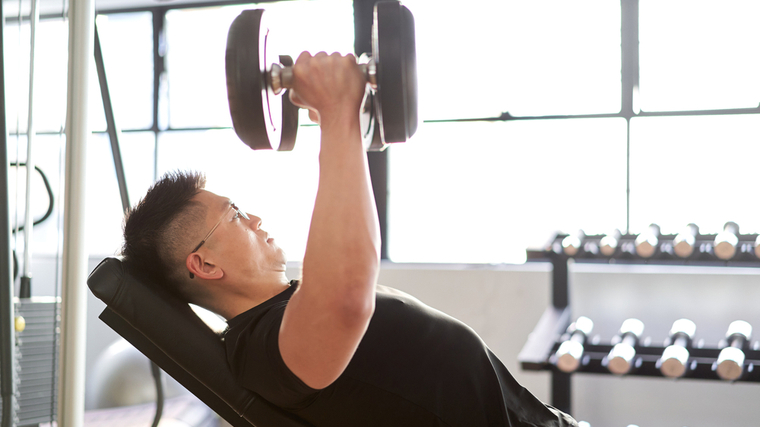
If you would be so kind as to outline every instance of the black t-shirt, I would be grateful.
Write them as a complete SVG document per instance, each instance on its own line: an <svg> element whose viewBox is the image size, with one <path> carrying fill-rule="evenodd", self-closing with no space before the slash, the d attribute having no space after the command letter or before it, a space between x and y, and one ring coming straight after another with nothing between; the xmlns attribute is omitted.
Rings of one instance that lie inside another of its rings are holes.
<svg viewBox="0 0 760 427"><path fill-rule="evenodd" d="M228 361L242 386L255 392L272 403L297 415L315 426L361 427L382 426L394 427L455 426L469 427L490 426L532 426L561 427L578 425L571 417L541 402L519 385L500 361L473 330L458 320L425 305L413 297L395 290L378 290L375 311L367 331L347 368L334 383L322 390L311 389L288 369L281 357L278 346L278 335L285 308L295 289L295 284L284 292L230 320L225 337Z"/></svg>

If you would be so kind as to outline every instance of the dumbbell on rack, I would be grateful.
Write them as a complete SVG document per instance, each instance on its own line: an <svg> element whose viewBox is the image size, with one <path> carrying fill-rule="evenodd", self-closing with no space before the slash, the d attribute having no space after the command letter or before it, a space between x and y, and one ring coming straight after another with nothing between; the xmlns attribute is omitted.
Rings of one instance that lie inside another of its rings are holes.
<svg viewBox="0 0 760 427"><path fill-rule="evenodd" d="M732 381L739 379L743 373L745 357L744 350L750 339L752 331L752 326L746 321L737 320L730 324L726 334L727 344L721 351L717 360L717 366L716 370L719 377L725 380Z"/></svg>
<svg viewBox="0 0 760 427"><path fill-rule="evenodd" d="M690 356L689 349L697 327L693 321L686 319L679 319L674 322L671 328L669 335L670 344L665 348L660 359L660 370L662 374L668 377L675 378L683 376L688 368L688 361Z"/></svg>
<svg viewBox="0 0 760 427"><path fill-rule="evenodd" d="M605 256L613 256L619 244L622 235L621 234L620 230L616 229L611 232L603 236L600 242L600 252Z"/></svg>
<svg viewBox="0 0 760 427"><path fill-rule="evenodd" d="M229 30L225 56L228 99L234 129L241 140L253 149L292 150L298 126L298 108L289 102L288 96L282 96L283 90L291 87L293 60L286 56L280 56L266 43L271 36L262 9L243 11L233 22ZM414 20L411 12L397 1L382 1L375 4L372 34L372 54L367 63L360 65L366 76L370 94L365 101L361 118L362 131L365 147L371 150L381 150L389 142L404 142L415 133L417 126L417 88Z"/></svg>
<svg viewBox="0 0 760 427"><path fill-rule="evenodd" d="M649 258L654 255L659 244L660 228L657 224L651 224L646 231L638 235L635 240L636 253L643 258Z"/></svg>
<svg viewBox="0 0 760 427"><path fill-rule="evenodd" d="M555 354L557 358L556 364L558 368L564 372L573 372L579 368L584 351L584 346L588 337L593 329L593 321L586 316L581 316L567 328L567 333L571 336L561 344Z"/></svg>
<svg viewBox="0 0 760 427"><path fill-rule="evenodd" d="M683 231L676 235L673 242L674 253L681 258L687 258L692 255L693 252L696 245L696 238L699 232L697 224L689 223Z"/></svg>
<svg viewBox="0 0 760 427"><path fill-rule="evenodd" d="M578 230L576 233L567 235L562 241L561 243L563 251L567 256L575 256L580 250L582 246L583 241L586 236L584 230Z"/></svg>
<svg viewBox="0 0 760 427"><path fill-rule="evenodd" d="M629 318L624 321L616 337L613 341L614 345L607 357L607 368L611 373L621 375L627 374L631 369L636 353L635 348L643 332L644 328L643 322L635 318Z"/></svg>
<svg viewBox="0 0 760 427"><path fill-rule="evenodd" d="M733 222L727 222L724 226L723 231L717 234L714 241L714 253L716 257L722 260L728 260L734 257L739 240L738 236L739 234L739 225Z"/></svg>

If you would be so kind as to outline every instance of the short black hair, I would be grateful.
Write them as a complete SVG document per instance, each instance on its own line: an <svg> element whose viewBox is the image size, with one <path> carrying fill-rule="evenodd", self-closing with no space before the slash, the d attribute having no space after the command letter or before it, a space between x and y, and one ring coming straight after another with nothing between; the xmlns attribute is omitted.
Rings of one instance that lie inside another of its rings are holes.
<svg viewBox="0 0 760 427"><path fill-rule="evenodd" d="M126 213L124 224L124 241L121 253L123 260L136 275L160 286L164 286L176 294L187 299L184 276L188 275L184 263L185 257L193 247L193 228L202 227L205 223L206 207L200 203L191 199L205 187L206 180L202 173L177 171L167 173L150 188L143 199Z"/></svg>

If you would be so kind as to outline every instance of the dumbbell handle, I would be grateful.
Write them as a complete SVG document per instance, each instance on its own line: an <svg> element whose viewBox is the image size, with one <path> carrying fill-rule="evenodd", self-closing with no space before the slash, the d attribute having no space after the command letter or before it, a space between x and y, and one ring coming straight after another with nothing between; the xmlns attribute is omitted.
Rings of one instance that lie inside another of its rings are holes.
<svg viewBox="0 0 760 427"><path fill-rule="evenodd" d="M635 347L638 341L638 336L633 333L629 332L622 335L621 343L631 347Z"/></svg>
<svg viewBox="0 0 760 427"><path fill-rule="evenodd" d="M672 338L672 345L685 348L689 347L689 343L690 339L688 335L681 333L677 333L679 334L675 334Z"/></svg>
<svg viewBox="0 0 760 427"><path fill-rule="evenodd" d="M292 88L293 76L292 67L283 65L278 63L273 63L268 74L269 78L269 84L271 85L273 92L277 95L281 93L284 89ZM373 89L377 89L377 67L374 59L370 58L368 63L359 64L360 69L365 76L367 82Z"/></svg>

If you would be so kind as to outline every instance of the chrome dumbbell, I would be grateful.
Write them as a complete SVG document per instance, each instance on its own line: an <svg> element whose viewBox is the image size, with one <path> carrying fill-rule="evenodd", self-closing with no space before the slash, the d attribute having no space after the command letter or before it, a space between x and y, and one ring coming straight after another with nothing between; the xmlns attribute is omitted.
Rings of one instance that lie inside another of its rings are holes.
<svg viewBox="0 0 760 427"><path fill-rule="evenodd" d="M686 258L692 255L696 244L696 237L700 231L697 224L689 223L683 231L676 235L673 244L674 253L681 258Z"/></svg>
<svg viewBox="0 0 760 427"><path fill-rule="evenodd" d="M687 369L689 357L689 348L697 327L693 321L686 319L679 319L674 322L669 334L671 344L664 350L660 360L660 370L664 376L675 378L683 376Z"/></svg>
<svg viewBox="0 0 760 427"><path fill-rule="evenodd" d="M581 316L567 328L567 332L571 337L562 343L555 354L557 358L557 367L564 372L573 372L579 367L584 351L584 346L588 337L593 329L593 321L586 316Z"/></svg>
<svg viewBox="0 0 760 427"><path fill-rule="evenodd" d="M653 256L659 244L660 228L657 224L651 224L647 229L647 230L638 235L635 241L636 254L644 258L649 258Z"/></svg>
<svg viewBox="0 0 760 427"><path fill-rule="evenodd" d="M580 250L586 235L583 230L578 230L577 232L569 235L564 238L561 243L564 254L571 257L576 255Z"/></svg>
<svg viewBox="0 0 760 427"><path fill-rule="evenodd" d="M717 373L719 377L725 380L732 381L739 379L743 373L745 356L744 349L750 339L752 332L752 327L747 321L737 320L730 324L726 334L727 344L720 352L717 362Z"/></svg>
<svg viewBox="0 0 760 427"><path fill-rule="evenodd" d="M601 239L600 244L600 252L605 256L613 256L619 244L621 236L621 232L617 229L616 229L611 232L607 234Z"/></svg>
<svg viewBox="0 0 760 427"><path fill-rule="evenodd" d="M615 374L622 375L629 372L636 354L635 347L643 332L644 328L643 322L635 318L629 318L624 321L614 341L618 341L613 347L607 357L607 367L610 372Z"/></svg>
<svg viewBox="0 0 760 427"><path fill-rule="evenodd" d="M715 256L722 260L729 260L735 255L739 240L738 238L739 232L739 226L733 222L727 222L724 226L723 231L717 234L714 243L714 252Z"/></svg>

